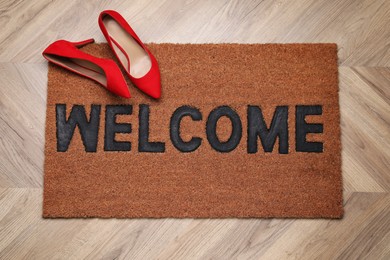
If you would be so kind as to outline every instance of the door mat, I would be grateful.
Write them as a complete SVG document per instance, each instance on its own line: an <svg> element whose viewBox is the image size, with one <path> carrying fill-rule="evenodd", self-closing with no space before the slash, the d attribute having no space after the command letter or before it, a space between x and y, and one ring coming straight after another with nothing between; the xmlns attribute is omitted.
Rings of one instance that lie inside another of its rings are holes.
<svg viewBox="0 0 390 260"><path fill-rule="evenodd" d="M155 218L172 217L178 218L283 217L306 218L341 218L343 213L342 197L338 87L337 45L331 44L148 44L160 64L163 91L161 99L157 101L147 97L129 83L132 98L127 100L112 95L96 83L55 66L49 65L46 130L43 217L49 217ZM114 58L106 44L92 44L82 48L87 52L100 57Z"/></svg>

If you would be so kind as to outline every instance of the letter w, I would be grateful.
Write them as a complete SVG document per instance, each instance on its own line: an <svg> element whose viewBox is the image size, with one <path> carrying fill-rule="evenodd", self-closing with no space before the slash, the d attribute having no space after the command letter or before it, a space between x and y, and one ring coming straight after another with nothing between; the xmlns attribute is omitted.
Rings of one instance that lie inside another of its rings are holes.
<svg viewBox="0 0 390 260"><path fill-rule="evenodd" d="M56 104L56 122L57 132L57 152L67 152L69 145L74 133L76 125L78 126L80 133L86 152L96 152L97 143L98 139L98 135L100 116L100 105L91 105L90 119L88 123L86 115L85 109L83 105L74 105L67 121L66 116L66 104Z"/></svg>

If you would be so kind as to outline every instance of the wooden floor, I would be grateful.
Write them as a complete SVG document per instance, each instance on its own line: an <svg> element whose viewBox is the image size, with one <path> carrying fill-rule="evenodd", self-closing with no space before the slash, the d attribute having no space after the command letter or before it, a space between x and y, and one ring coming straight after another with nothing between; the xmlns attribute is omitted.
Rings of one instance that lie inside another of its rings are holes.
<svg viewBox="0 0 390 260"><path fill-rule="evenodd" d="M183 1L175 0L156 1L146 0L96 1L81 0L59 1L39 0L35 1L1 0L0 7L0 259L197 259L315 259L390 259L390 0L266 0L262 1L192 0ZM248 219L244 220L232 219L217 220L167 219L154 220L148 219L70 219L46 220L41 218L42 204L44 131L47 81L47 64L41 56L42 50L56 39L80 40L91 37L103 42L103 37L97 24L97 16L103 9L114 9L122 13L145 42L213 43L226 42L255 43L336 42L339 49L343 176L345 217L341 220Z"/></svg>

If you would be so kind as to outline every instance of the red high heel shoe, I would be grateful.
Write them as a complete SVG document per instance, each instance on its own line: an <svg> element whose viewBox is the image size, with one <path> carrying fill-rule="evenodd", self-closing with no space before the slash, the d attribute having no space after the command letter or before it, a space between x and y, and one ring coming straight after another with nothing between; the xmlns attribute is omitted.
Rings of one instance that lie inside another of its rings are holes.
<svg viewBox="0 0 390 260"><path fill-rule="evenodd" d="M145 93L154 98L160 98L161 94L160 72L157 61L153 55L142 42L123 17L115 11L109 10L101 12L98 22L100 27L109 45L124 68L133 83L141 90Z"/></svg>
<svg viewBox="0 0 390 260"><path fill-rule="evenodd" d="M85 77L92 79L105 87L111 92L122 97L130 98L130 93L127 84L119 67L113 60L98 58L90 55L77 49L87 44L94 43L94 38L79 42L71 42L64 40L59 40L51 44L44 50L42 54L44 58L51 62Z"/></svg>

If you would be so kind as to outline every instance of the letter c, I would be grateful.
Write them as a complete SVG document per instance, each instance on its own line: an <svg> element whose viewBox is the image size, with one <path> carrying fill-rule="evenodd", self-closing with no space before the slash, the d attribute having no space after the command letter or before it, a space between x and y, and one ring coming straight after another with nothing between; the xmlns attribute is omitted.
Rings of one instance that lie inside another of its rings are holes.
<svg viewBox="0 0 390 260"><path fill-rule="evenodd" d="M170 121L170 136L172 143L179 151L184 152L192 152L196 150L201 144L202 139L198 137L193 137L189 142L184 142L180 136L180 122L184 116L190 116L194 121L198 121L202 120L202 115L198 109L194 107L186 106L182 106L177 108L173 114Z"/></svg>

